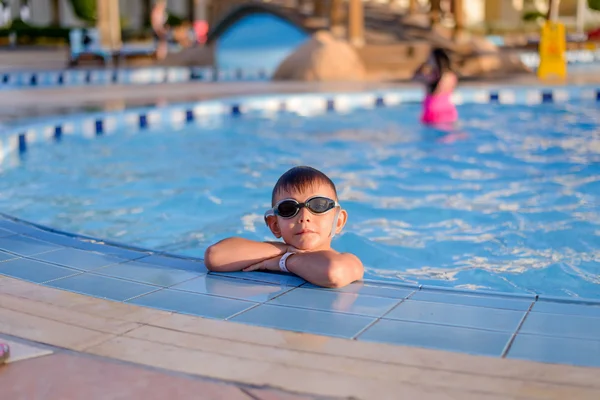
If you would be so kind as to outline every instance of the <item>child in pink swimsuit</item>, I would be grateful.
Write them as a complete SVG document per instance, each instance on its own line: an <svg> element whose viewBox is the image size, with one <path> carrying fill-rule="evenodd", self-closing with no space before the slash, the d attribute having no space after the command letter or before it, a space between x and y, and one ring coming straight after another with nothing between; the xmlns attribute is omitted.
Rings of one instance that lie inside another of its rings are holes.
<svg viewBox="0 0 600 400"><path fill-rule="evenodd" d="M449 57L443 49L436 48L432 52L428 59L418 70L415 77L426 84L427 90L426 96L423 102L423 109L421 117L421 122L425 124L446 126L451 125L458 119L458 113L451 99L452 93L457 84L457 76L451 69Z"/></svg>

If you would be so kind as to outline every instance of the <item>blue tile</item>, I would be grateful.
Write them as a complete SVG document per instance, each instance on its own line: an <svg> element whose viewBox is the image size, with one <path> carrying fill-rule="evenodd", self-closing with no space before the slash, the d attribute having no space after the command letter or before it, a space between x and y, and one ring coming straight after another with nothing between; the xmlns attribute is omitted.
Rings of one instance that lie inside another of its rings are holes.
<svg viewBox="0 0 600 400"><path fill-rule="evenodd" d="M278 306L263 304L230 319L233 321L273 328L326 335L346 338L350 338L356 335L364 328L375 320L375 318L353 315Z"/></svg>
<svg viewBox="0 0 600 400"><path fill-rule="evenodd" d="M25 235L36 239L51 243L55 245L63 246L68 247L77 247L77 245L82 243L82 241L68 235L46 231L40 230L33 231L27 232L26 231Z"/></svg>
<svg viewBox="0 0 600 400"><path fill-rule="evenodd" d="M54 281L46 285L96 297L104 298L119 301L123 301L131 298L137 296L158 290L159 288L155 286L146 285L113 278L90 274L88 273Z"/></svg>
<svg viewBox="0 0 600 400"><path fill-rule="evenodd" d="M267 272L254 271L250 272L210 272L210 275L223 276L254 281L278 284L289 286L298 286L306 282L305 280L295 275L283 273L273 273Z"/></svg>
<svg viewBox="0 0 600 400"><path fill-rule="evenodd" d="M563 314L568 315L577 315L595 317L600 318L600 306L592 305L569 303L539 301L532 307L532 312L543 313Z"/></svg>
<svg viewBox="0 0 600 400"><path fill-rule="evenodd" d="M61 247L50 243L41 241L23 236L19 235L0 238L0 249L18 254L27 256L58 249Z"/></svg>
<svg viewBox="0 0 600 400"><path fill-rule="evenodd" d="M288 306L335 312L364 315L374 317L380 317L401 301L400 299L396 299L349 293L336 292L316 289L297 288L271 301L270 304L274 304Z"/></svg>
<svg viewBox="0 0 600 400"><path fill-rule="evenodd" d="M0 216L0 228L21 234L27 234L41 231L40 229L28 224L14 221L6 219L2 219Z"/></svg>
<svg viewBox="0 0 600 400"><path fill-rule="evenodd" d="M465 327L510 332L515 332L519 324L525 313L521 311L505 310L449 304L419 301L406 300L384 317L387 319L394 319Z"/></svg>
<svg viewBox="0 0 600 400"><path fill-rule="evenodd" d="M524 311L528 310L534 299L518 299L507 297L484 295L472 295L460 293L455 293L436 291L421 290L411 296L411 300L419 300L431 302L455 304L502 309L517 310Z"/></svg>
<svg viewBox="0 0 600 400"><path fill-rule="evenodd" d="M477 355L500 356L512 334L507 332L496 332L465 328L401 321L386 320L382 319L375 324L357 338L361 340L415 346L444 350L464 352Z"/></svg>
<svg viewBox="0 0 600 400"><path fill-rule="evenodd" d="M287 291L293 289L293 287L283 285L269 284L264 282L236 279L211 275L205 275L172 287L174 289L198 293L214 295L258 302L264 302Z"/></svg>
<svg viewBox="0 0 600 400"><path fill-rule="evenodd" d="M79 243L72 246L79 249L93 251L100 253L111 255L130 260L132 260L144 257L148 255L147 252L132 250L125 248L98 243L95 243L83 241L79 241Z"/></svg>
<svg viewBox="0 0 600 400"><path fill-rule="evenodd" d="M11 236L16 234L15 232L0 228L0 237L4 237Z"/></svg>
<svg viewBox="0 0 600 400"><path fill-rule="evenodd" d="M69 276L80 273L80 271L35 261L33 260L22 258L11 260L0 263L0 274L9 276L37 283L40 283Z"/></svg>
<svg viewBox="0 0 600 400"><path fill-rule="evenodd" d="M0 251L0 262L13 259L19 258L19 256L13 254L7 253Z"/></svg>
<svg viewBox="0 0 600 400"><path fill-rule="evenodd" d="M187 314L197 315L208 318L224 319L243 311L255 305L256 303L213 296L165 289L129 301L130 303L149 307L156 308Z"/></svg>
<svg viewBox="0 0 600 400"><path fill-rule="evenodd" d="M529 360L547 363L557 363L591 367L600 367L600 341L551 337L533 335L519 334L515 339L506 357Z"/></svg>
<svg viewBox="0 0 600 400"><path fill-rule="evenodd" d="M36 259L54 263L76 269L87 271L117 263L128 261L123 259L112 256L91 252L70 248L63 248L58 250L36 255L32 257Z"/></svg>
<svg viewBox="0 0 600 400"><path fill-rule="evenodd" d="M199 276L200 273L178 270L167 267L142 263L133 261L125 263L117 264L93 271L97 274L115 277L159 286L167 287L175 285Z"/></svg>
<svg viewBox="0 0 600 400"><path fill-rule="evenodd" d="M403 299L414 293L416 289L390 285L374 284L362 282L356 282L342 288L330 289L322 288L318 286L308 283L302 286L302 288L308 288L347 293L354 293L364 295L369 295L381 297L386 297L396 299Z"/></svg>
<svg viewBox="0 0 600 400"><path fill-rule="evenodd" d="M195 272L204 273L208 272L203 262L199 260L196 261L189 259L173 257L157 255L150 255L150 256L142 258L136 261L143 263L158 265L167 267L171 267L175 269L185 270Z"/></svg>
<svg viewBox="0 0 600 400"><path fill-rule="evenodd" d="M524 333L551 336L569 337L574 338L600 340L600 318L575 315L567 315L530 312L524 322L519 332Z"/></svg>

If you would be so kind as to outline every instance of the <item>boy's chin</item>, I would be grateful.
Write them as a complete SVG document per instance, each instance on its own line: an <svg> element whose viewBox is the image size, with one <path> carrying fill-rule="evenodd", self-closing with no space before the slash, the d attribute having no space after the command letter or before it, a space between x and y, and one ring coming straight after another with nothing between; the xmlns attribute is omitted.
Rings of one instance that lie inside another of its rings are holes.
<svg viewBox="0 0 600 400"><path fill-rule="evenodd" d="M321 241L317 239L312 239L312 240L307 238L302 240L295 240L293 246L299 250L308 251L323 250L329 248L328 244Z"/></svg>

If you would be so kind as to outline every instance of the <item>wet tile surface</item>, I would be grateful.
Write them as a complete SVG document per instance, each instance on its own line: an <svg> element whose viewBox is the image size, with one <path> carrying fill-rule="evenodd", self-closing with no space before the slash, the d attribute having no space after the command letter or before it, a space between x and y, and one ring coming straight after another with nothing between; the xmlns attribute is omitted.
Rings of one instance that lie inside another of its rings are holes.
<svg viewBox="0 0 600 400"><path fill-rule="evenodd" d="M401 300L397 299L364 295L359 295L355 293L339 292L314 289L297 288L289 292L278 297L270 302L270 304L319 310L362 315L374 317L381 317L393 307L398 304Z"/></svg>
<svg viewBox="0 0 600 400"><path fill-rule="evenodd" d="M257 302L265 302L295 288L278 284L269 284L262 282L238 279L234 279L210 274L199 277L177 285L173 286L172 289L198 293L208 294L236 299L247 300Z"/></svg>
<svg viewBox="0 0 600 400"><path fill-rule="evenodd" d="M452 293L439 291L425 290L421 290L412 295L410 300L417 300L440 303L482 307L527 311L535 299L526 299L502 297L498 296L472 295L465 293Z"/></svg>
<svg viewBox="0 0 600 400"><path fill-rule="evenodd" d="M566 315L558 314L538 313L530 312L525 320L519 332L526 334L534 334L548 336L555 336L567 338L600 340L600 318L577 315Z"/></svg>
<svg viewBox="0 0 600 400"><path fill-rule="evenodd" d="M57 264L71 268L87 271L117 263L123 262L127 260L112 256L98 253L85 251L72 248L63 248L57 250L33 256L35 259Z"/></svg>
<svg viewBox="0 0 600 400"><path fill-rule="evenodd" d="M515 339L507 356L509 358L516 358L548 363L558 363L575 365L593 367L600 367L600 340L588 340L532 335L520 333Z"/></svg>
<svg viewBox="0 0 600 400"><path fill-rule="evenodd" d="M159 290L159 287L132 282L93 274L82 274L76 276L57 280L49 283L48 286L107 299L111 300L122 301L154 291Z"/></svg>
<svg viewBox="0 0 600 400"><path fill-rule="evenodd" d="M526 312L501 309L494 309L483 307L478 307L410 300L405 301L384 317L387 319L393 319L437 324L458 326L462 327L510 332L515 332L519 323L524 316Z"/></svg>
<svg viewBox="0 0 600 400"><path fill-rule="evenodd" d="M196 315L209 318L222 319L226 319L255 305L256 303L201 294L164 289L129 301L129 303L182 313Z"/></svg>
<svg viewBox="0 0 600 400"><path fill-rule="evenodd" d="M156 265L132 261L113 265L95 270L94 273L119 278L130 280L137 282L166 287L172 286L197 277L202 273L196 272L192 272Z"/></svg>
<svg viewBox="0 0 600 400"><path fill-rule="evenodd" d="M404 321L385 320L381 319L357 338L357 339L377 342L416 346L443 350L456 351L479 355L500 356L504 347L511 337L511 333L505 332L497 332L451 326L437 325Z"/></svg>
<svg viewBox="0 0 600 400"><path fill-rule="evenodd" d="M29 256L32 255L59 249L61 246L20 235L13 235L15 236L0 237L0 250L3 250L21 255Z"/></svg>
<svg viewBox="0 0 600 400"><path fill-rule="evenodd" d="M278 306L264 304L243 313L231 319L233 321L268 327L301 332L306 332L339 337L350 338L356 335L369 324L376 320L375 318L362 316L345 314Z"/></svg>
<svg viewBox="0 0 600 400"><path fill-rule="evenodd" d="M17 278L36 283L41 283L81 273L80 271L23 258L10 260L0 263L0 274L1 274Z"/></svg>

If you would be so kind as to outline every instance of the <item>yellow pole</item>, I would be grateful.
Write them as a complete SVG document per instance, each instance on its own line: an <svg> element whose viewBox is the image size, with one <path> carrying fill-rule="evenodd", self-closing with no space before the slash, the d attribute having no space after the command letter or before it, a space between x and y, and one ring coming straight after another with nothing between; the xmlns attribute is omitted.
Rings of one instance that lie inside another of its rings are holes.
<svg viewBox="0 0 600 400"><path fill-rule="evenodd" d="M356 47L362 47L364 44L364 13L363 4L362 0L349 0L349 42Z"/></svg>

